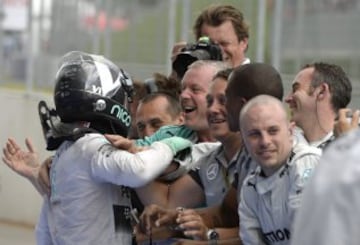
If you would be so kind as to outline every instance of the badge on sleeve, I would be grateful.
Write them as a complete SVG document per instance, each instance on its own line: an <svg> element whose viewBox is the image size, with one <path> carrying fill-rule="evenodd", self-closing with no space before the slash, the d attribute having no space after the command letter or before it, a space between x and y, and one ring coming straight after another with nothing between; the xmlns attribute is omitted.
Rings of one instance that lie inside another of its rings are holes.
<svg viewBox="0 0 360 245"><path fill-rule="evenodd" d="M312 168L308 168L304 170L302 175L301 178L302 181L305 182L311 177L313 170Z"/></svg>

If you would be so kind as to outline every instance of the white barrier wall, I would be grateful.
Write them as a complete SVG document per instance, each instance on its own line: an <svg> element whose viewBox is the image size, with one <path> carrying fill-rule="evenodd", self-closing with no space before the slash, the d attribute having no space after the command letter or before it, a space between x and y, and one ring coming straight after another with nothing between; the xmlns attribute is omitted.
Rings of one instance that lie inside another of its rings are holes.
<svg viewBox="0 0 360 245"><path fill-rule="evenodd" d="M24 139L27 137L31 138L39 153L41 161L52 153L45 150L45 144L39 119L37 109L37 105L40 100L44 100L52 105L52 99L50 96L39 94L28 95L23 92L17 92L10 90L0 89L0 109L1 113L0 124L0 146L3 148L8 137L13 137L20 143L22 147L25 147ZM39 213L42 201L41 197L35 190L28 180L16 174L11 170L1 161L0 166L0 221L3 220L32 225L36 223Z"/></svg>

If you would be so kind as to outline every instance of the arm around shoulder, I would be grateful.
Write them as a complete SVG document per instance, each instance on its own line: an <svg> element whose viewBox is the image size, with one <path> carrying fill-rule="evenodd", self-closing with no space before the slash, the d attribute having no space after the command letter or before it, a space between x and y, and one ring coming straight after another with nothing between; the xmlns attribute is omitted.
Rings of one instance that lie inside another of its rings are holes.
<svg viewBox="0 0 360 245"><path fill-rule="evenodd" d="M171 162L175 154L183 149L190 146L191 142L184 139L181 140L177 139L166 139L166 141L161 141L153 143L148 149L134 154L116 149L109 144L103 145L97 152L92 159L91 163L92 173L95 178L100 181L109 182L119 185L123 185L136 188L144 185L153 180L162 173Z"/></svg>

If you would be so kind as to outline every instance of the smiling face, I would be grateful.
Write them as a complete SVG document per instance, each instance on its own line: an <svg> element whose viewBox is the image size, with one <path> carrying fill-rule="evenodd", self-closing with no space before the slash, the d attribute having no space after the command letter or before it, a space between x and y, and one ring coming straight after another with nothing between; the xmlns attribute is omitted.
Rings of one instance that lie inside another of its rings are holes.
<svg viewBox="0 0 360 245"><path fill-rule="evenodd" d="M202 65L204 66L199 66L188 69L183 78L182 83L182 91L180 97L181 104L184 112L186 126L196 131L207 130L209 126L207 120L206 112L207 108L206 96L209 90L209 85L216 71L215 67L208 65Z"/></svg>
<svg viewBox="0 0 360 245"><path fill-rule="evenodd" d="M225 96L225 90L227 86L227 80L219 77L215 79L210 87L209 93L207 96L207 107L208 105L207 113L207 117L209 126L213 136L218 140L221 141L227 137L231 132L228 125L227 116L227 112L225 106L226 97Z"/></svg>
<svg viewBox="0 0 360 245"><path fill-rule="evenodd" d="M234 29L231 21L229 20L224 22L218 26L213 26L206 24L202 25L201 31L202 35L207 36L215 43L219 45L221 49L224 61L229 63L233 67L237 67L235 66L241 65L245 58L245 53L248 43L248 39L244 38L243 40L239 41Z"/></svg>
<svg viewBox="0 0 360 245"><path fill-rule="evenodd" d="M169 103L165 97L158 97L154 99L145 103L140 103L137 110L136 119L136 125L139 137L144 138L145 136L149 136L156 132L159 128L165 125L178 125L183 123L183 119L181 114L177 115L173 115L169 109Z"/></svg>
<svg viewBox="0 0 360 245"><path fill-rule="evenodd" d="M269 176L276 172L285 162L291 153L293 139L292 138L292 133L293 129L287 120L285 111L277 104L269 103L267 104L258 104L250 108L244 116L240 124L241 126L241 131L244 142L251 155L258 163L261 167L265 175Z"/></svg>
<svg viewBox="0 0 360 245"><path fill-rule="evenodd" d="M297 74L293 82L292 87L292 91L286 96L285 101L289 106L291 115L291 120L295 122L299 127L302 127L311 115L316 115L316 96L313 92L313 88L311 85L311 83L314 71L314 67L310 67L302 70Z"/></svg>

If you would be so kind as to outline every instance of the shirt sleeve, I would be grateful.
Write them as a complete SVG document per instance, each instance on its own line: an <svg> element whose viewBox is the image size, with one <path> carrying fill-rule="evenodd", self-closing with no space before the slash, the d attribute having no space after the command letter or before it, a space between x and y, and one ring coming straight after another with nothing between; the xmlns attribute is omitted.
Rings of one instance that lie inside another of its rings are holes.
<svg viewBox="0 0 360 245"><path fill-rule="evenodd" d="M360 173L359 154L360 150L360 129L338 139L330 145L325 151L313 175L305 189L301 206L296 216L292 238L292 245L312 244L321 245L354 244L359 244L359 229L360 219L358 214L358 210L360 205Z"/></svg>
<svg viewBox="0 0 360 245"><path fill-rule="evenodd" d="M135 140L135 144L138 146L148 146L157 141L175 136L178 136L183 138L188 139L193 142L196 142L197 139L196 134L194 131L183 125L165 125L167 126L163 126L150 136L144 137L143 139L139 139Z"/></svg>
<svg viewBox="0 0 360 245"><path fill-rule="evenodd" d="M249 189L254 187L248 185L246 179L241 190L241 199L239 204L238 211L240 223L239 235L241 240L242 240L243 244L254 245L261 245L266 244L262 238L262 234L260 224L257 217L254 209L252 208L256 207L255 203L250 203L255 201L252 197L254 193Z"/></svg>
<svg viewBox="0 0 360 245"><path fill-rule="evenodd" d="M103 144L93 157L91 161L91 171L94 178L99 181L112 183L118 185L122 185L136 188L144 185L151 181L161 174L171 162L174 156L172 150L166 144L159 142L155 142L146 150L134 154L121 150L115 148L109 144Z"/></svg>
<svg viewBox="0 0 360 245"><path fill-rule="evenodd" d="M301 205L302 195L304 189L308 181L312 175L318 163L320 158L320 154L306 154L294 160L295 162L293 163L294 167L291 176L290 187L288 199L288 205L290 224L293 224L295 214Z"/></svg>

